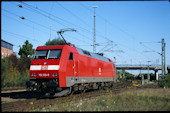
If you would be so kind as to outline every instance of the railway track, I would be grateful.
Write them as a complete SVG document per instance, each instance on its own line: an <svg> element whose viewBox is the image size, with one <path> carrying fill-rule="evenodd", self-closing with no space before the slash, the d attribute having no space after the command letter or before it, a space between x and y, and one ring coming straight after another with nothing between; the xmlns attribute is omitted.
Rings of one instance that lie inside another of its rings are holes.
<svg viewBox="0 0 170 113"><path fill-rule="evenodd" d="M43 97L39 99L36 98L36 93L34 92L23 92L17 96L17 94L12 96L13 95L9 95L9 96L17 99L21 98L25 98L25 100L13 102L7 103L1 103L2 111L5 112L14 112L30 111L34 109L40 109L44 107L51 106L58 104L61 102L64 103L77 100L83 100L88 98L94 98L98 96L100 96L104 94L112 93L113 94L117 94L121 92L125 91L129 88L133 87L131 82L118 82L112 88L105 90L90 90L82 94L81 93L77 93L67 97L63 97L51 98ZM141 88L147 88L146 86L144 87L138 87ZM4 97L6 96L2 96L0 97ZM150 87L152 87L151 85Z"/></svg>
<svg viewBox="0 0 170 113"><path fill-rule="evenodd" d="M24 88L2 88L1 91L8 91L21 90L27 90Z"/></svg>

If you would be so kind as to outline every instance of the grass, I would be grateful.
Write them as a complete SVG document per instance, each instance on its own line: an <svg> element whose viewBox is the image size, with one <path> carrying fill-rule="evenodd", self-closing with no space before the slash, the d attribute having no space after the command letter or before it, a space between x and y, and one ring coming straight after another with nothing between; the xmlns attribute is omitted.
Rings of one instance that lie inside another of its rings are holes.
<svg viewBox="0 0 170 113"><path fill-rule="evenodd" d="M170 109L170 89L168 88L161 88L157 89L149 89L141 90L131 89L129 90L116 95L111 94L103 95L99 97L92 98L84 100L76 100L71 102L65 103L55 104L57 105L47 107L36 111L169 111Z"/></svg>

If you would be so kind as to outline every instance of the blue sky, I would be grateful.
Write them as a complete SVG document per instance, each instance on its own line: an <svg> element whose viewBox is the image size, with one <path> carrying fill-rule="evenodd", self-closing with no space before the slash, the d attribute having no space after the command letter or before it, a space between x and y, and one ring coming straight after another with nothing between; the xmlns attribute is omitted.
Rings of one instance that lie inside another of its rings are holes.
<svg viewBox="0 0 170 113"><path fill-rule="evenodd" d="M161 64L161 56L154 52L143 52L146 51L151 51L149 48L161 53L161 43L157 43L163 38L165 39L166 47L166 63L170 66L170 50L169 52L170 44L170 2L166 1L63 1L65 2L57 1L35 1L33 2L29 1L23 2L27 4L19 2L12 2L2 1L1 4L1 39L2 39L11 43L14 44L13 48L14 52L18 53L19 49L18 45L23 45L27 39L33 45L33 49L40 45L43 45L50 39L58 38L56 31L66 28L72 28L77 30L77 32L65 32L63 35L67 41L72 43L79 47L89 51L93 52L93 47L91 46L93 43L94 10L91 6L99 6L96 9L96 42L100 45L95 48L98 53L101 50L112 50L115 52L104 52L105 56L111 58L114 62L116 57L116 64L147 64L147 61L151 61L150 64ZM18 17L22 15L25 19L23 20ZM18 7L19 4L23 6L23 8ZM144 45L140 44L142 41Z"/></svg>

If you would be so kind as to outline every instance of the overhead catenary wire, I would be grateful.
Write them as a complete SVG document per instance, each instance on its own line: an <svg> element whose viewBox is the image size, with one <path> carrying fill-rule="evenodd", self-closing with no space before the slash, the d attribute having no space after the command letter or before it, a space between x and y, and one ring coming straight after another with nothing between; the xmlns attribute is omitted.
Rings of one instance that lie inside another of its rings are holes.
<svg viewBox="0 0 170 113"><path fill-rule="evenodd" d="M108 26L109 24L112 28L114 26L115 27L121 31L122 32L129 36L131 36L129 37L139 41L138 39L137 39L133 36L119 27L116 25L112 23L99 14L97 14L99 18L103 19L104 21L108 23ZM82 3L79 3L79 4L89 11L92 12L92 10L91 10L86 6ZM106 39L108 38L106 37L105 37ZM110 40L110 39L109 38L109 40Z"/></svg>
<svg viewBox="0 0 170 113"><path fill-rule="evenodd" d="M40 31L45 34L49 34L45 31L37 28L35 28L29 24L24 23L12 17L10 17L6 15L2 14L3 16L7 17L7 18L22 24L26 26L27 27L31 27L29 28L36 29L38 31Z"/></svg>
<svg viewBox="0 0 170 113"><path fill-rule="evenodd" d="M115 27L121 31L122 32L129 36L131 36L129 37L139 41L138 39L137 39L132 35L124 30L118 26L112 23L99 14L97 14L99 18L103 19L104 21L108 23L108 26L109 24L112 28L114 26ZM82 3L79 4L88 10L88 11L92 12L92 10L90 10L87 6Z"/></svg>
<svg viewBox="0 0 170 113"><path fill-rule="evenodd" d="M162 54L158 52L147 46L141 42L140 43L140 44L149 49L153 52L155 52L161 55Z"/></svg>
<svg viewBox="0 0 170 113"><path fill-rule="evenodd" d="M10 11L6 10L2 8L2 10L3 10L13 15L25 20L29 21L33 23L41 26L45 28L49 29L51 29L43 25L33 21L26 18L22 16L20 16Z"/></svg>
<svg viewBox="0 0 170 113"><path fill-rule="evenodd" d="M24 18L24 20L25 20L38 25L49 30L50 28L47 27L43 25L33 21L24 17L18 15L9 11L2 9L3 10L15 16L22 18ZM71 39L77 39L79 41L84 42L89 44L90 43L85 41L74 37L74 38ZM87 37L83 35L79 33L77 33L80 35L85 37ZM56 32L56 30L52 29L51 30ZM70 37L72 36L65 34Z"/></svg>
<svg viewBox="0 0 170 113"><path fill-rule="evenodd" d="M28 6L29 9L26 8L24 6L23 8L28 10L30 11L31 10L29 10L30 9L33 11L36 13L48 18L54 21L63 26L67 27L69 26L65 25L62 23L49 16L48 17L49 13L48 15L44 14L44 11L43 11L36 7L36 8L30 5L26 4L26 3L21 1L21 3L23 3L27 8ZM39 10L40 10L40 11L39 12Z"/></svg>
<svg viewBox="0 0 170 113"><path fill-rule="evenodd" d="M52 17L50 13L49 17L50 15L52 19L53 18L54 20L53 15ZM109 38L105 38L105 39L109 39L110 40ZM121 45L117 44L120 46L123 46ZM37 9L39 9L38 6ZM133 48L130 49L133 50ZM103 36L102 38L104 38ZM44 12L44 14L45 14L45 13ZM46 16L47 16L47 15L46 14ZM26 17L26 19L27 19L27 18ZM38 24L37 23L37 25L38 25ZM80 29L81 29L81 28L80 27ZM87 31L86 30L86 32L87 32ZM84 35L84 34L83 33L83 35ZM87 38L87 37L86 36L86 38ZM124 45L124 47L125 47L125 46Z"/></svg>
<svg viewBox="0 0 170 113"><path fill-rule="evenodd" d="M75 14L70 10L69 10L58 2L56 2L56 3L68 12L72 15L77 18L84 24L89 27L92 27L90 25L78 16Z"/></svg>
<svg viewBox="0 0 170 113"><path fill-rule="evenodd" d="M127 32L122 29L116 25L112 23L99 14L97 14L99 18L103 19L104 21L108 23L108 26L109 24L112 28L114 26L115 27L122 32L131 38L139 42L141 42L139 40L134 37L134 36ZM141 53L137 50L133 48L131 48L123 44L117 43L116 41L117 44L127 47L132 50L135 50L137 52L150 59L150 58ZM87 7L87 6L82 3L79 3L79 4L90 12L92 13L92 10ZM106 39L107 39L107 38L106 37Z"/></svg>
<svg viewBox="0 0 170 113"><path fill-rule="evenodd" d="M87 32L93 34L93 31L88 30L82 27L80 27L80 26L68 21L56 16L45 11L41 9L36 7L35 9L35 7L31 5L25 4L25 2L21 2L21 3L30 8L34 10L35 12L35 10L39 10L39 11L35 13L38 13L40 11L44 13L54 17L57 19L58 19L71 25L73 25L77 27L82 30ZM100 35L98 33L97 37L98 35L100 36L98 37L106 38L105 36ZM50 17L46 16L44 17L48 17L48 18ZM108 40L111 40L109 39L107 38ZM51 17L49 18L52 19ZM90 37L85 37L88 38ZM41 12L40 14L42 14ZM54 18L53 20L55 20ZM90 40L92 40L91 38ZM44 15L44 14L43 13L43 15ZM63 23L63 25L64 25L64 24Z"/></svg>
<svg viewBox="0 0 170 113"><path fill-rule="evenodd" d="M69 27L65 25L60 23L60 22L57 21L54 19L44 14L43 13L50 14L45 11L42 10L36 7L36 8L28 4L26 4L25 2L20 2L23 3L26 6L30 8L35 12L39 14L40 14L66 27ZM51 14L51 16L57 17L56 18L60 19L60 20L62 20L62 21L66 21L67 23L77 26L77 27L81 28L82 30L85 30L86 32L90 32L89 30L83 28L77 25L74 24L55 16L56 16ZM88 39L90 38L80 33L78 33L80 35ZM37 10L40 10L40 11L37 11ZM23 18L24 20L25 18ZM90 40L92 40L91 38ZM43 12L43 13L40 13ZM28 9L28 10L30 10ZM40 12L40 11L42 11ZM22 17L21 17L22 18ZM91 32L92 33L92 32Z"/></svg>
<svg viewBox="0 0 170 113"><path fill-rule="evenodd" d="M55 17L55 18L67 23L68 24L73 25L85 31L93 33L91 32L93 31L90 31L73 23L68 21L56 16L56 15L51 14L39 8L35 8L34 6L30 5L26 4L28 5L25 4L25 2L20 2L23 4L31 9L34 9L32 10L36 11L41 14L44 15L43 12L44 13L49 15L54 17ZM45 15L45 16L49 18L49 16ZM63 25L65 26L64 23ZM43 13L41 13L42 11ZM68 27L67 25L66 27ZM38 12L38 10L39 10L39 11ZM41 11L41 12L40 13L40 11ZM50 18L51 18L51 17L50 16Z"/></svg>
<svg viewBox="0 0 170 113"><path fill-rule="evenodd" d="M21 37L23 38L21 39L25 38L23 39L29 39L35 42L36 43L44 43L42 42L41 41L30 38L23 35L22 35L15 33L2 29L1 28L2 31L7 33Z"/></svg>
<svg viewBox="0 0 170 113"><path fill-rule="evenodd" d="M45 14L48 14L49 15L49 13L43 10L40 9L40 8L36 8L32 6L27 4L26 6L30 8L35 12L39 14L40 14L58 23L60 23L62 25L66 27L71 27L55 20L54 18L52 18L52 16L63 21L78 27L78 28L81 28L82 30L85 30L85 31L91 32L84 28L81 27L79 26L60 18L54 15L50 14L51 15L51 17L48 16L46 15ZM89 37L84 36L84 35L78 32L78 34L80 34L82 36L89 39ZM41 12L43 12L42 14ZM43 13L45 13L44 15ZM39 10L39 11L36 11ZM40 12L40 11L42 11ZM25 5L25 4L24 4ZM90 40L91 40L91 39Z"/></svg>
<svg viewBox="0 0 170 113"><path fill-rule="evenodd" d="M13 15L22 19L24 18L24 20L28 21L34 24L36 24L44 28L49 29L51 29L43 25L28 19L22 16L16 15L18 14L13 13L10 11L9 11L2 9L3 10ZM18 22L30 27L33 28L33 27L28 24L23 23L20 21L16 20ZM2 14L3 15L11 19L13 18L10 17L6 15ZM45 32L43 31L39 29L39 31ZM55 31L54 29L53 31ZM14 20L16 19L13 19Z"/></svg>
<svg viewBox="0 0 170 113"><path fill-rule="evenodd" d="M36 11L34 12L39 13L44 16L49 18L49 17L45 15L40 12L35 10L34 8L33 11ZM19 15L17 15L15 14L8 11L8 12L17 16ZM109 40L111 39L105 38ZM40 10L41 9L37 8L38 9ZM53 18L52 20L54 20ZM33 22L32 20L31 22ZM28 4L27 3L27 5L28 5ZM29 6L30 6L30 5L29 4ZM32 8L31 7L31 9L32 9ZM45 11L43 11L43 12L44 12ZM19 16L19 17L20 17L21 16ZM55 15L55 17L56 17L56 16ZM25 18L24 17L24 19L25 19ZM51 19L51 18L50 17L50 19ZM27 20L28 20L28 19L27 18ZM34 21L34 23L35 23L35 22ZM36 24L37 24L37 23L36 22ZM40 25L40 24L39 23L39 25ZM63 24L62 23L62 25L63 25ZM41 24L41 26L42 26L42 25ZM43 27L44 27L44 26L43 25ZM86 36L86 38L87 38L87 37ZM41 11L42 11L42 10L41 10Z"/></svg>

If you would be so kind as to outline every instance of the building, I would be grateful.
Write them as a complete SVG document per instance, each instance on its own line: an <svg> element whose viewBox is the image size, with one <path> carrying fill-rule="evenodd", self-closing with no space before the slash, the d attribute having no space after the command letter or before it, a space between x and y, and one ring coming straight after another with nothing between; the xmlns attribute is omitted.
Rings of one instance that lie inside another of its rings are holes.
<svg viewBox="0 0 170 113"><path fill-rule="evenodd" d="M10 43L1 39L1 58L6 57L14 53L13 50L13 44Z"/></svg>

